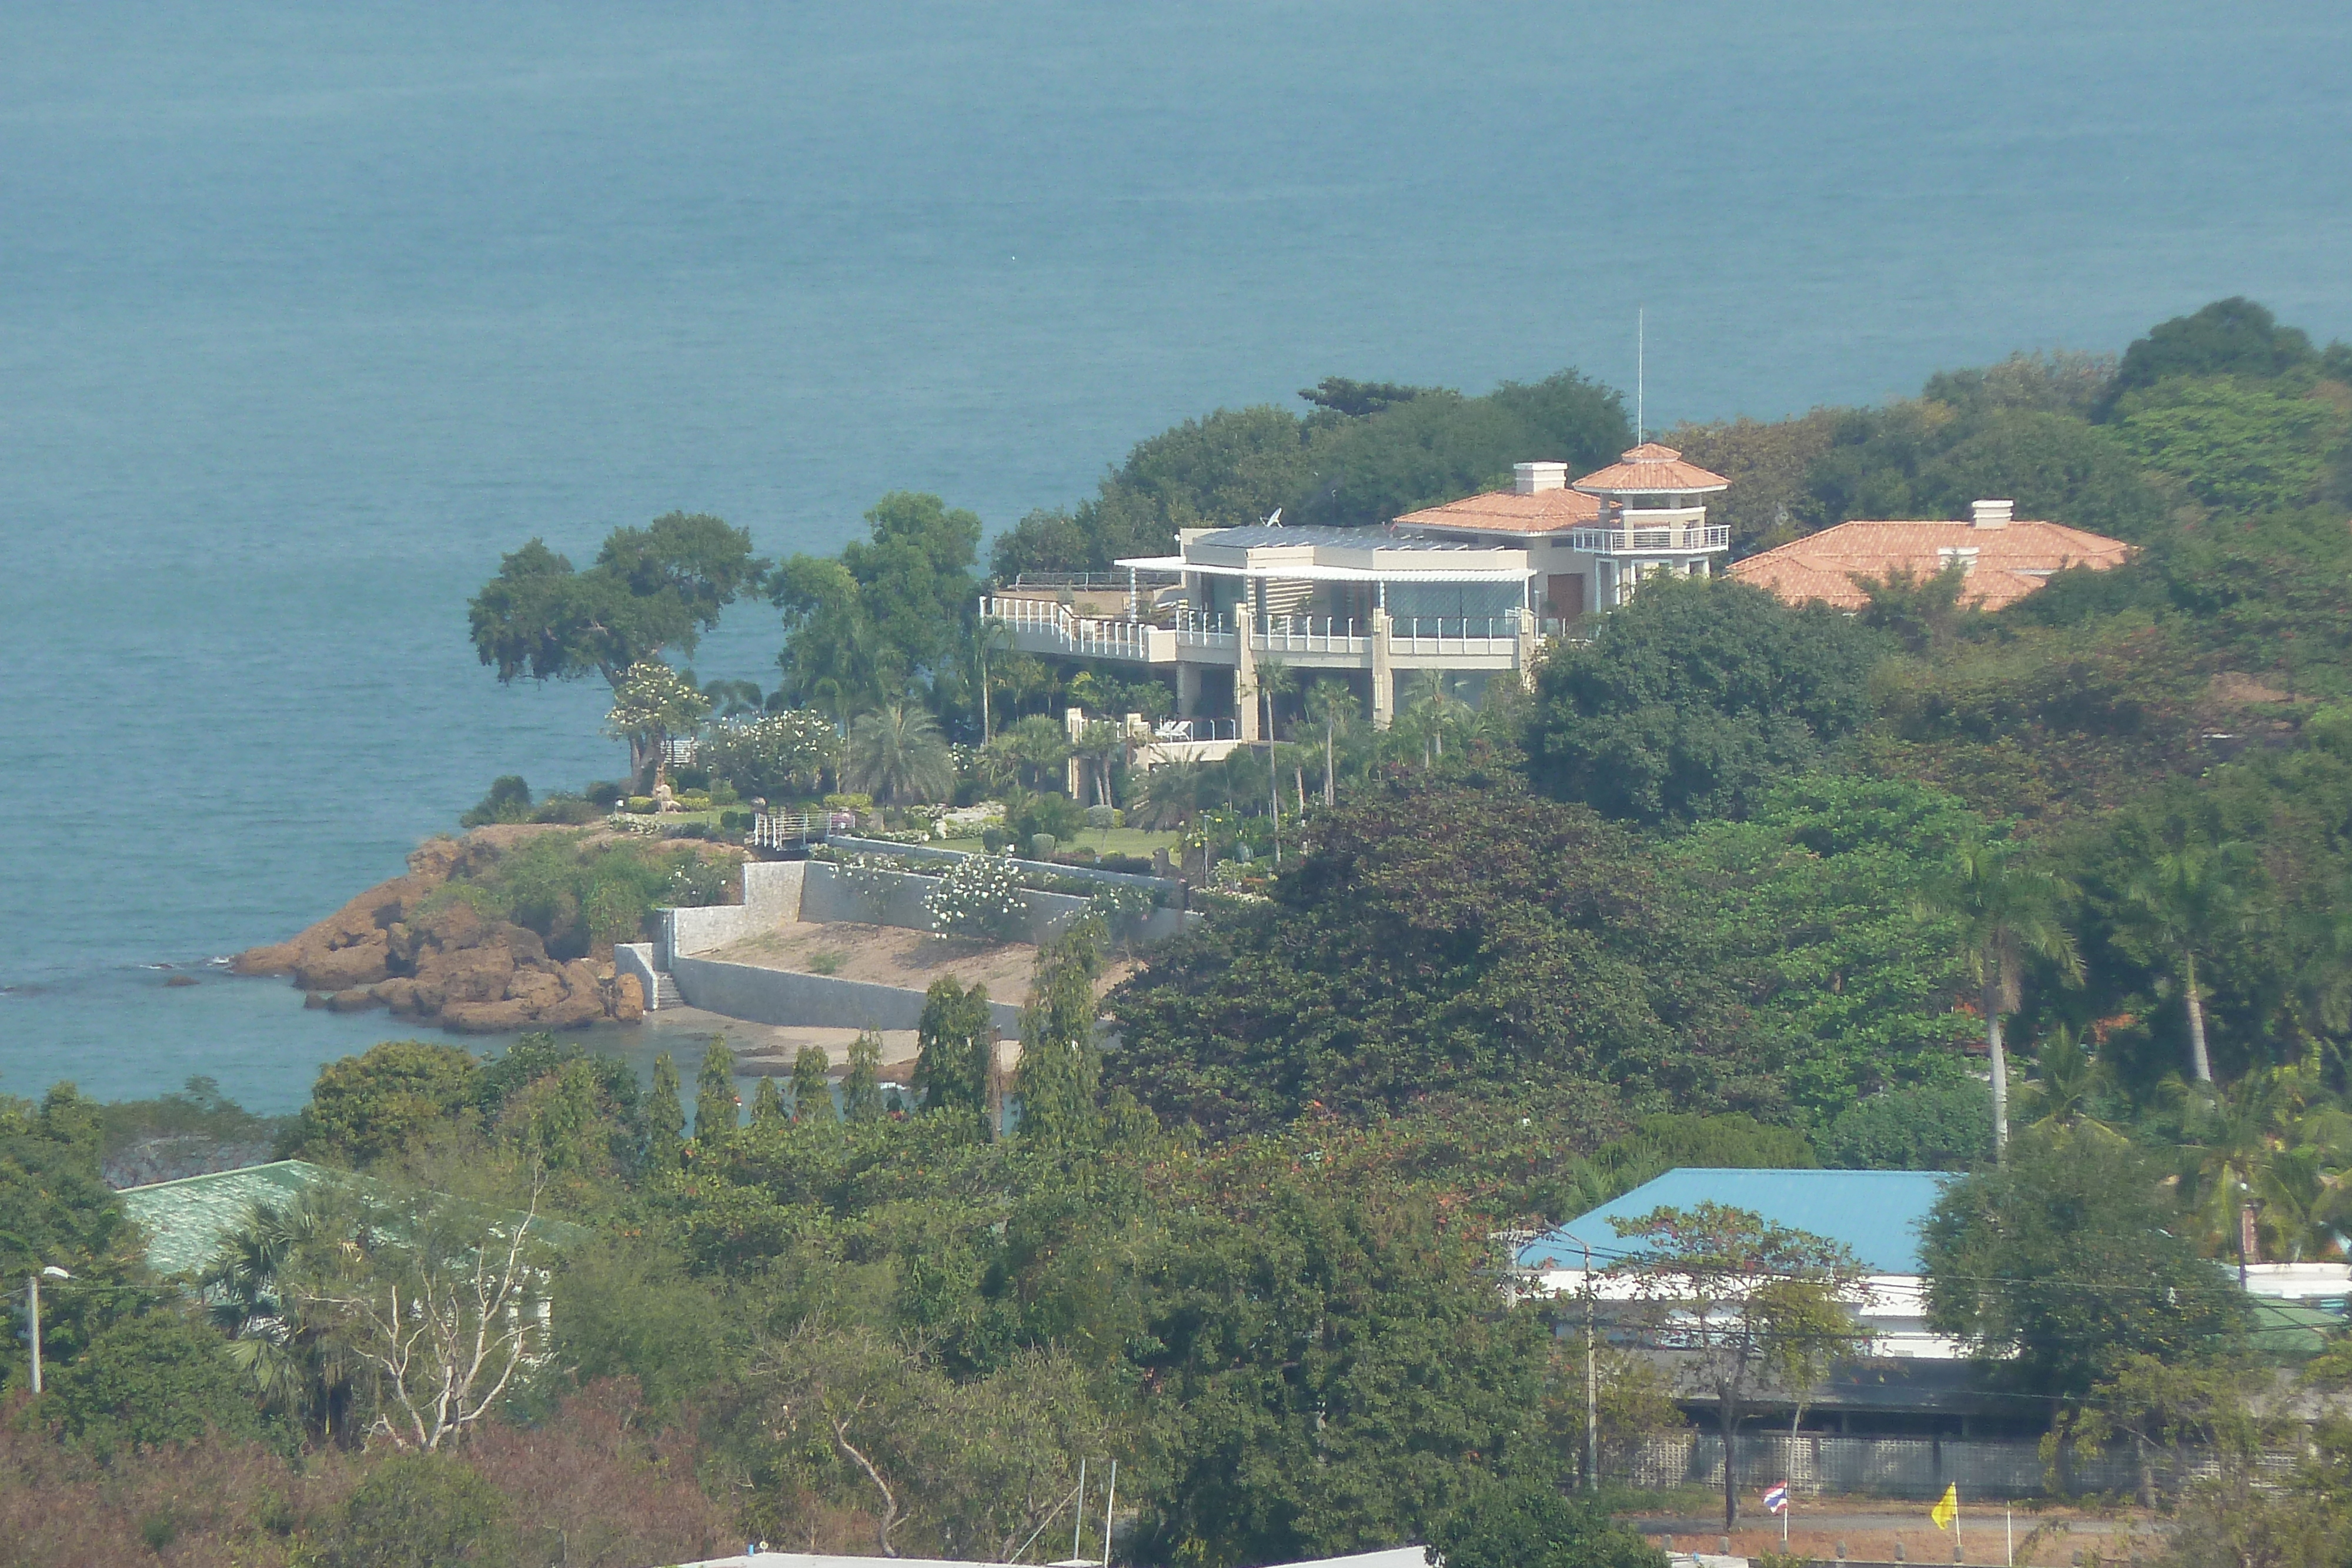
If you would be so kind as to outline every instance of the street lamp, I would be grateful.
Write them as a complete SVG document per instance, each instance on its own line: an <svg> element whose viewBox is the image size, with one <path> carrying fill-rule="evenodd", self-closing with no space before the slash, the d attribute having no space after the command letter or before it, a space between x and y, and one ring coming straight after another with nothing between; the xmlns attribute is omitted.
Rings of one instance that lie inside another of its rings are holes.
<svg viewBox="0 0 2352 1568"><path fill-rule="evenodd" d="M30 1383L32 1394L38 1396L44 1389L40 1320L40 1280L45 1277L68 1281L73 1277L68 1270L51 1264L28 1276L27 1289L30 1326Z"/></svg>
<svg viewBox="0 0 2352 1568"><path fill-rule="evenodd" d="M1583 1255L1583 1287L1585 1322L1586 1437L1582 1483L1587 1493L1597 1490L1597 1387L1595 1360L1594 1301L1591 1258L1589 1245L1580 1238L1562 1228L1555 1232L1578 1245Z"/></svg>

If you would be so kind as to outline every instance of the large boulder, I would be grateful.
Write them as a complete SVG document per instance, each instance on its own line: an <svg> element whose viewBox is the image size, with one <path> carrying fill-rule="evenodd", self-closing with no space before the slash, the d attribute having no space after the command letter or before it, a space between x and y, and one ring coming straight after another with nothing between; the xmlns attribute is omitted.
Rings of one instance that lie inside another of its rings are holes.
<svg viewBox="0 0 2352 1568"><path fill-rule="evenodd" d="M335 913L287 942L247 950L233 959L232 969L244 975L289 975L331 951L382 938L382 927L399 918L404 907L431 891L439 883L406 876L368 889Z"/></svg>
<svg viewBox="0 0 2352 1568"><path fill-rule="evenodd" d="M593 967L579 959L563 965L562 974L563 995L557 1000L541 1008L540 1020L544 1027L562 1029L581 1027L604 1018L607 1012L602 985Z"/></svg>
<svg viewBox="0 0 2352 1568"><path fill-rule="evenodd" d="M644 1018L646 998L642 983L635 974L625 973L617 976L613 984L612 1017L617 1021L625 1023L638 1023Z"/></svg>
<svg viewBox="0 0 2352 1568"><path fill-rule="evenodd" d="M522 1003L536 1013L560 1001L565 993L561 974L541 967L518 967L509 978L506 998Z"/></svg>
<svg viewBox="0 0 2352 1568"><path fill-rule="evenodd" d="M508 922L486 920L465 898L433 896L453 880L482 873L516 845L540 834L572 831L536 823L478 828L460 838L429 840L408 856L408 875L377 885L287 943L248 950L234 962L239 973L292 975L310 994L306 1005L346 1011L382 1004L400 1015L457 1030L490 1032L533 1027L575 1028L608 1016L630 1022L643 1018L646 998L635 978L602 976L585 960L556 961L537 932ZM714 845L703 848L708 859L741 858L740 852Z"/></svg>
<svg viewBox="0 0 2352 1568"><path fill-rule="evenodd" d="M395 976L371 988L375 997L397 1015L412 1015L419 1010L416 998L416 982L412 978Z"/></svg>
<svg viewBox="0 0 2352 1568"><path fill-rule="evenodd" d="M439 1020L444 1028L472 1033L496 1033L515 1031L531 1026L536 1020L528 1004L514 999L481 1002L459 1002L448 1004L440 1010Z"/></svg>
<svg viewBox="0 0 2352 1568"><path fill-rule="evenodd" d="M484 934L483 940L496 942L508 949L518 965L546 963L549 957L543 940L536 932L527 927L500 921L490 925Z"/></svg>
<svg viewBox="0 0 2352 1568"><path fill-rule="evenodd" d="M373 929L351 944L305 952L292 968L296 983L310 991L336 992L372 985L388 977L388 943L384 931Z"/></svg>
<svg viewBox="0 0 2352 1568"><path fill-rule="evenodd" d="M430 991L437 999L436 1006L445 1007L451 1002L484 1002L503 999L515 968L514 956L503 947L485 945L449 951L434 950L421 957L415 977L420 1002Z"/></svg>

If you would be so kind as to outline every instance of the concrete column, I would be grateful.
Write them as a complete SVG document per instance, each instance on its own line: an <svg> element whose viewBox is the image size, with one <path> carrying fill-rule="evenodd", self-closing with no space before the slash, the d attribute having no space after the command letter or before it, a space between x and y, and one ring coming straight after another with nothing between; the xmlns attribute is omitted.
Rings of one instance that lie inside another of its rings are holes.
<svg viewBox="0 0 2352 1568"><path fill-rule="evenodd" d="M1236 660L1234 669L1234 705L1238 737L1244 742L1255 742L1260 738L1256 662L1252 644L1256 616L1246 601L1236 607Z"/></svg>
<svg viewBox="0 0 2352 1568"><path fill-rule="evenodd" d="M1517 643L1517 673L1522 685L1531 688L1534 682L1534 669L1538 642L1538 617L1533 611L1524 609L1519 612Z"/></svg>
<svg viewBox="0 0 2352 1568"><path fill-rule="evenodd" d="M1177 716L1187 719L1196 716L1201 696L1201 671L1199 665L1180 657L1175 664Z"/></svg>
<svg viewBox="0 0 2352 1568"><path fill-rule="evenodd" d="M1391 620L1384 608L1374 608L1371 618L1371 652L1370 706L1372 720L1376 730L1384 731L1391 727L1394 717L1395 692L1391 656Z"/></svg>

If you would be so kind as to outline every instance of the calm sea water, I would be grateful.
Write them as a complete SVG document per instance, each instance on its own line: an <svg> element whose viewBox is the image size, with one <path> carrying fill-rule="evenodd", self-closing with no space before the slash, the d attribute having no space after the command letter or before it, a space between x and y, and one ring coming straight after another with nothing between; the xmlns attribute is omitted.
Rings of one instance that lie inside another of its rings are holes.
<svg viewBox="0 0 2352 1568"><path fill-rule="evenodd" d="M290 988L206 974L206 958L287 935L379 878L508 770L548 789L616 771L591 688L498 688L467 647L462 601L507 549L536 532L583 560L605 530L677 507L722 512L771 552L836 549L886 489L930 488L1002 527L1032 507L1071 503L1137 438L1216 405L1282 399L1328 372L1483 388L1570 365L1630 386L1636 308L1647 307L1651 423L1873 399L2023 346L2116 349L2145 325L2226 293L2249 292L2323 336L2352 332L2352 15L2337 5L1465 6L1363 4L667 5L524 3L323 7L284 0L65 6L0 4L0 1088L27 1093L61 1076L108 1096L157 1092L201 1071L266 1110L299 1103L318 1062L383 1036L385 1019L305 1013ZM742 608L696 660L705 675L767 674L773 619Z"/></svg>

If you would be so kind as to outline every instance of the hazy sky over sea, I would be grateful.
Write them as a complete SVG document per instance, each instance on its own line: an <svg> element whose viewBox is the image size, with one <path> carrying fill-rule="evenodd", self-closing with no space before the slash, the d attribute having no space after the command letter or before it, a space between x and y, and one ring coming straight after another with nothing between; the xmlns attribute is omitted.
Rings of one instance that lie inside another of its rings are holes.
<svg viewBox="0 0 2352 1568"><path fill-rule="evenodd" d="M2113 350L2154 320L2242 291L2323 337L2352 333L2352 13L2323 5L1456 6L1354 4L713 5L461 5L352 8L211 0L205 4L0 7L0 656L15 678L0 802L23 843L0 892L0 1089L69 1073L107 1092L166 1086L204 1061L235 1091L285 1105L359 1025L162 988L140 962L184 962L284 935L383 874L504 771L565 787L615 768L592 690L500 691L465 646L462 601L499 554L536 532L583 557L606 528L677 507L721 511L772 551L835 548L885 489L931 488L998 525L1081 496L1136 438L1216 405L1280 400L1327 373L1485 387L1570 366L1630 386L1635 308L1647 307L1652 423L1908 393L1932 371L2051 344ZM776 639L769 617L744 610L698 662L705 674L764 674Z"/></svg>

